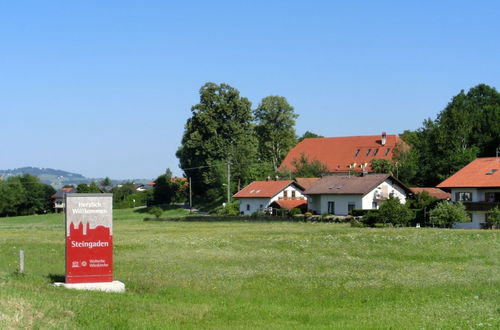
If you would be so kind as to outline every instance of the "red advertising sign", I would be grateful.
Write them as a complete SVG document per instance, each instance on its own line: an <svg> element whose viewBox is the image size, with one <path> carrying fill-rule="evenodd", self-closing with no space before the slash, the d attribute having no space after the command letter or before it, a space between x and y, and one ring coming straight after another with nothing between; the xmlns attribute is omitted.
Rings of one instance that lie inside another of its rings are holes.
<svg viewBox="0 0 500 330"><path fill-rule="evenodd" d="M112 194L67 194L65 199L66 217L66 283L113 282L113 253L112 230Z"/></svg>

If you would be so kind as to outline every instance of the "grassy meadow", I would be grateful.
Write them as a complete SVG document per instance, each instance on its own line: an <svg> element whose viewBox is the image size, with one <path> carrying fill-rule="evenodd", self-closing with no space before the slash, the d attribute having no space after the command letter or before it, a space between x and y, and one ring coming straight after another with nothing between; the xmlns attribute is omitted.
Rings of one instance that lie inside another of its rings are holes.
<svg viewBox="0 0 500 330"><path fill-rule="evenodd" d="M114 258L115 278L125 283L127 291L121 294L70 290L53 287L53 280L64 280L64 222L62 214L9 218L0 218L0 329L34 328L39 329L149 329L179 328L246 329L266 328L347 329L427 329L446 328L477 329L500 328L500 231L397 228L351 228L346 224L277 222L269 223L233 222L226 223L176 222L142 222L145 215L128 210L115 210L114 233ZM17 274L19 249L26 251L26 275ZM168 210L162 216L179 216L184 210Z"/></svg>

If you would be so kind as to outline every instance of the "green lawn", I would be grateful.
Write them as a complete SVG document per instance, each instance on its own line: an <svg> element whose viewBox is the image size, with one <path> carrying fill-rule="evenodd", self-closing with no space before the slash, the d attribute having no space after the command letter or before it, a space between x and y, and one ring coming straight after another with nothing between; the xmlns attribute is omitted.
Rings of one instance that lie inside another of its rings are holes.
<svg viewBox="0 0 500 330"><path fill-rule="evenodd" d="M0 329L35 328L92 328L96 329L161 328L264 328L357 329L361 328L400 329L471 328L475 329L500 328L500 231L469 231L438 229L352 228L342 224L316 223L237 223L142 222L145 215L129 210L116 210L114 226L115 252L115 278L126 284L127 292L123 294L76 291L52 287L52 281L64 275L64 228L62 215L0 218ZM18 250L23 249L26 255L26 275L16 275ZM184 210L168 210L162 216L179 216Z"/></svg>

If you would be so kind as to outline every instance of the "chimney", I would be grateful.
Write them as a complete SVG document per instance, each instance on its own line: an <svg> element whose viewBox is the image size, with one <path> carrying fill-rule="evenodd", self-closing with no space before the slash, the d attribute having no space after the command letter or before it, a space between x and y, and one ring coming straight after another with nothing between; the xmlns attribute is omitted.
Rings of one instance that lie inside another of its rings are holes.
<svg viewBox="0 0 500 330"><path fill-rule="evenodd" d="M386 143L386 141L387 137L386 132L382 132L381 139L381 144L383 147Z"/></svg>

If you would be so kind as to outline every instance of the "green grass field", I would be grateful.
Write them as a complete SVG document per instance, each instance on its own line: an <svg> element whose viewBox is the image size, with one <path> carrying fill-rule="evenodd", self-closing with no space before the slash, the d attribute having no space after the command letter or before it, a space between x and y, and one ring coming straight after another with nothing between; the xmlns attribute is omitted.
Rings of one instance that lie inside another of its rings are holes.
<svg viewBox="0 0 500 330"><path fill-rule="evenodd" d="M314 223L237 223L142 222L146 215L127 210L116 210L114 225L115 259L115 278L126 284L127 292L122 294L76 291L53 287L52 282L64 276L64 228L62 215L35 216L0 219L0 329L37 328L91 329L236 328L385 329L427 329L446 328L475 329L500 328L500 231L493 231L399 228L351 228L344 224ZM17 275L18 252L22 248L26 255L26 275ZM169 210L162 216L179 216L183 211Z"/></svg>

